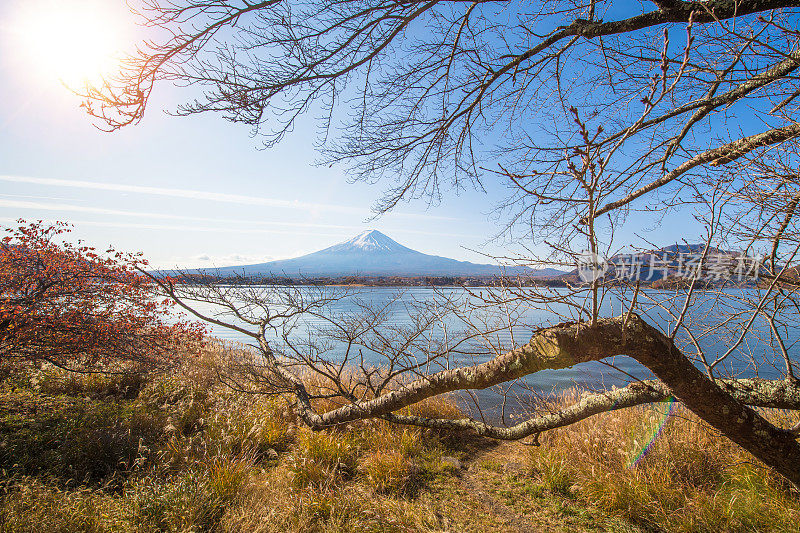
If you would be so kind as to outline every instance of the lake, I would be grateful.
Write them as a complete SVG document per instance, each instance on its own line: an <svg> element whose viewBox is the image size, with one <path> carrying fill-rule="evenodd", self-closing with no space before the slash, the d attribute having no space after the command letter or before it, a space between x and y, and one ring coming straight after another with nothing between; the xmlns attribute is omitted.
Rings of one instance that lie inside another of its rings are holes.
<svg viewBox="0 0 800 533"><path fill-rule="evenodd" d="M383 308L385 313L381 327L390 334L412 324L416 309L443 297L476 304L490 293L487 289L476 289L471 297L463 288L386 287L359 287L352 289L353 293L327 306L324 313L341 319L364 311L365 306ZM616 368L600 362L583 363L567 369L541 372L525 377L523 387L517 386L511 391L521 396L558 392L575 386L587 388L606 388L625 385L632 380L651 377L647 369L628 357L620 356L606 360ZM729 317L745 309L741 300L757 296L752 289L736 289L723 293L731 302L719 300L719 293L697 293L697 301L692 307L692 323L690 328L704 352L712 359L724 353L733 342L749 314L719 330L723 315ZM492 317L492 325L503 322L507 326L480 340L479 344L501 350L526 342L535 328L569 319L569 306L562 304L553 305L547 310L517 301L508 311ZM719 367L721 375L774 378L780 377L782 360L762 340L770 331L766 324L755 321L739 349ZM640 313L650 322L668 333L671 324L670 313L678 314L683 304L682 298L676 298L674 292L645 290L639 295ZM313 317L305 317L299 321L288 337L299 342L317 334L326 321ZM212 325L210 334L228 342L250 344L254 340L238 331ZM603 316L617 315L623 307L620 296L607 296L601 308ZM784 329L785 342L794 361L797 357L798 328ZM482 362L492 358L492 352L473 343L471 351L479 353L469 360ZM687 335L681 334L675 338L689 356L696 352ZM369 364L380 365L385 362L380 354L363 349L364 358ZM206 303L196 304L198 310L210 314L218 312L219 308ZM497 403L491 391L480 392L480 399L493 405ZM321 290L341 290L336 288L324 289L308 287L296 289L303 294ZM338 357L335 341L325 353L331 359ZM565 289L551 289L551 295L565 295ZM248 304L253 315L258 314L251 299ZM245 325L243 321L229 318L236 325ZM453 318L443 321L453 327ZM278 336L272 335L272 341L279 344ZM508 328L509 316L514 325Z"/></svg>

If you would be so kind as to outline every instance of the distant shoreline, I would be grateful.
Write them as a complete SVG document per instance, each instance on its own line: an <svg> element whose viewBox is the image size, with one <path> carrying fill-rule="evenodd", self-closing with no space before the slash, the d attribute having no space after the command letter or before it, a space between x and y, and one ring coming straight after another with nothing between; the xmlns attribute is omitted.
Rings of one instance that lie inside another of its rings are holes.
<svg viewBox="0 0 800 533"><path fill-rule="evenodd" d="M567 287L576 285L570 277L565 278L555 277L504 277L493 276L481 277L471 276L467 277L455 276L416 276L412 277L396 276L368 276L316 277L256 276L216 276L192 273L174 276L179 282L199 285L213 283L224 283L234 285L308 286L355 287L441 287L445 288L478 287L496 287L510 284L528 286Z"/></svg>
<svg viewBox="0 0 800 533"><path fill-rule="evenodd" d="M345 287L363 287L472 288L512 286L533 287L566 288L588 287L589 284L579 279L575 272L555 277L504 277L416 276L412 277L392 276L293 277L277 276L214 276L206 274L183 274L175 277L176 281L191 285L200 285L221 283L232 285ZM655 290L666 290L687 289L693 284L691 279L669 277L662 279L640 281L640 287ZM722 288L750 288L756 285L751 282L740 283L722 282L711 282L704 280L695 280L695 290L712 290ZM623 287L630 284L617 280L612 280L603 286Z"/></svg>

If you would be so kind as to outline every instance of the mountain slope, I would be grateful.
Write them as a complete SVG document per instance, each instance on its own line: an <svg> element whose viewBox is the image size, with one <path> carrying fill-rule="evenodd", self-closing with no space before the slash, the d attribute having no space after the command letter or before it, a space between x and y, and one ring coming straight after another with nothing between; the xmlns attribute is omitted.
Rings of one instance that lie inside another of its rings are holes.
<svg viewBox="0 0 800 533"><path fill-rule="evenodd" d="M426 254L413 250L398 243L377 230L371 230L360 234L352 239L319 251L296 258L265 263L220 268L213 271L215 275L274 276L334 277L358 275L363 276L489 276L498 275L551 276L563 273L552 269L546 269L541 272L520 266L502 268L496 265L479 264Z"/></svg>

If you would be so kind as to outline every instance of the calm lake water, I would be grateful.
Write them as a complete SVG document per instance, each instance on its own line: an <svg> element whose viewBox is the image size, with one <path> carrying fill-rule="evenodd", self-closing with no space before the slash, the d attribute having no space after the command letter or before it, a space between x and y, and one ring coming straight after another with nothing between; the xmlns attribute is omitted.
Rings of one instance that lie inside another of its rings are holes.
<svg viewBox="0 0 800 533"><path fill-rule="evenodd" d="M616 369L599 362L584 363L568 369L540 372L525 378L525 390L516 390L519 395L556 392L575 386L598 388L622 386L634 379L652 377L646 369L628 357L619 356L608 360ZM446 296L457 298L468 297L462 288L445 289L394 287L360 287L351 295L329 306L326 311L344 318L361 312L365 304L382 307L389 305L384 330L411 324L415 310L408 308ZM759 376L769 378L780 377L782 360L769 349L769 343L762 342L769 332L767 325L756 321L739 349L721 368L723 374L733 374L742 377ZM716 296L699 294L698 300L692 307L692 316L703 318L690 328L699 338L699 345L713 358L725 353L742 328L732 327L726 336L702 334L705 329L719 323L717 312L742 310L741 304L728 304L724 308ZM515 327L492 333L487 341L494 345L509 347L526 342L535 328L562 321L555 313L568 314L566 304L552 307L553 312L522 306L514 307L513 312L518 319ZM639 300L649 322L669 332L671 320L667 311L645 303L651 301L667 302L678 314L684 301L679 298L670 303L673 293L658 291L643 291ZM290 337L298 339L313 337L316 329L324 326L324 321L311 317L302 319ZM253 339L239 332L211 324L210 329L213 336L235 343L252 344ZM793 359L797 359L796 343L800 340L798 328L788 328L784 331L788 349ZM605 316L618 315L622 307L619 297L610 297L605 300L602 310ZM364 350L366 360L375 365L382 365L381 355ZM195 306L206 314L215 314L217 307L203 303ZM491 352L486 352L474 360L480 363L491 358ZM481 400L491 402L492 392L480 392ZM739 289L733 296L742 297L755 296ZM687 343L683 348L688 355L697 351ZM336 359L338 351L334 348L326 356ZM240 325L245 323L226 316L226 319ZM484 296L488 292L483 289L475 291ZM447 322L452 325L458 322L451 319ZM319 289L309 288L300 290L314 291Z"/></svg>

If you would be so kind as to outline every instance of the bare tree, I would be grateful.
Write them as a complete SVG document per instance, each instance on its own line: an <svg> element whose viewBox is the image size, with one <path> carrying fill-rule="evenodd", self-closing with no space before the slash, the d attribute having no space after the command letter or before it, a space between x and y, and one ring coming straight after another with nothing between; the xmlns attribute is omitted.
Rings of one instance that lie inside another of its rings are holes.
<svg viewBox="0 0 800 533"><path fill-rule="evenodd" d="M294 393L299 417L315 429L367 417L380 417L400 423L471 430L497 438L521 438L610 409L656 401L674 395L692 411L795 484L800 486L800 446L795 429L776 427L752 407L800 408L792 326L797 323L798 171L800 32L800 1L733 0L628 2L555 0L524 4L501 2L339 0L266 2L173 0L147 2L143 14L147 23L166 32L165 41L145 43L125 64L120 76L85 92L87 110L111 130L140 121L154 86L163 81L196 86L204 95L177 109L178 114L213 112L253 127L269 145L279 141L303 114L319 112L325 119L320 141L324 162L347 164L356 178L389 184L376 209L380 213L415 197L437 198L443 190L503 179L510 196L498 209L508 236L541 252L518 260L573 266L583 254L613 256L623 249L615 232L635 211L656 225L672 216L694 217L706 238L689 281L668 291L643 290L639 283L596 277L561 292L517 286L484 294L465 307L451 303L413 311L416 322L402 334L382 335L380 314L367 305L358 320L330 316L328 296L312 301L270 302L270 295L254 296L243 314L242 296L226 297L207 287L196 298L215 301L251 326L240 330L255 339L269 371L262 381L268 389ZM484 389L548 369L559 369L619 355L632 356L658 379L634 382L622 389L590 394L566 410L540 415L514 427L493 426L475 419L449 420L411 416L402 409L421 400L452 391ZM271 316L273 307L324 318L334 331L327 332L347 347L344 367L320 343L293 344L286 334L279 350L265 333L270 325L291 323ZM503 347L487 341L494 327L514 328L513 319L493 325L476 320L471 312L519 305L549 310L565 322L544 324L527 340ZM745 289L702 284L719 249L738 247L746 254L765 253L766 260L756 268L761 281ZM378 371L365 366L348 376L358 346L386 355L388 368ZM455 337L429 334L443 323L437 309L445 309L465 327ZM322 396L339 398L343 405L321 414L313 403ZM755 374L770 369L773 379L729 377L744 364ZM308 372L329 384L312 393ZM468 355L492 356L488 361L460 366ZM179 288L165 284L165 289L180 301Z"/></svg>

